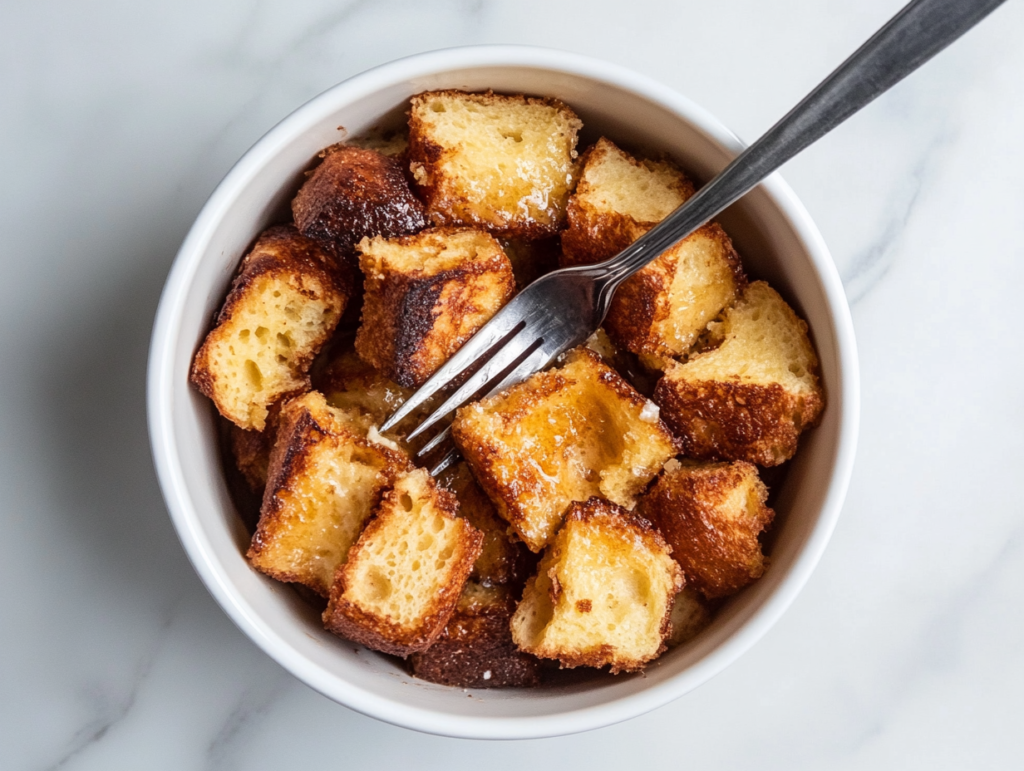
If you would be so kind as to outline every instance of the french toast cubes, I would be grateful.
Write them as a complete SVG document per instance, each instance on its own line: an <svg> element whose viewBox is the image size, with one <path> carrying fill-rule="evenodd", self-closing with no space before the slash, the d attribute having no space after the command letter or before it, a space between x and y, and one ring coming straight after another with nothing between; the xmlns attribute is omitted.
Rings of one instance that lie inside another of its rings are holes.
<svg viewBox="0 0 1024 771"><path fill-rule="evenodd" d="M361 323L355 342L358 355L400 386L412 388L419 386L512 297L515 291L515 281L510 263L497 241L486 232L466 229L438 229L396 239L373 238L361 241L359 263L365 277L365 292Z"/></svg>
<svg viewBox="0 0 1024 771"><path fill-rule="evenodd" d="M282 408L270 461L259 523L247 555L256 569L278 580L302 584L327 598L338 566L344 562L351 547L386 489L390 487L397 475L409 466L408 458L401 452L368 440L362 427L346 412L330 407L319 392L311 392L287 402Z"/></svg>
<svg viewBox="0 0 1024 771"><path fill-rule="evenodd" d="M808 336L806 323L764 281L750 283L736 304L725 312L721 322L710 324L712 348L689 358L685 363L672 365L657 384L653 397L660 407L662 417L682 442L686 457L708 460L744 460L763 466L780 465L795 454L800 433L815 424L824 406L824 395L817 376L818 360Z"/></svg>
<svg viewBox="0 0 1024 771"><path fill-rule="evenodd" d="M669 617L675 595L683 588L684 578L666 543L647 521L609 502L594 497L585 503L573 503L558 534L540 562L537 575L529 580L511 623L513 639L520 649L542 658L556 659L565 667L610 665L612 673L638 670L662 652L671 629Z"/></svg>
<svg viewBox="0 0 1024 771"><path fill-rule="evenodd" d="M263 431L269 408L283 397L309 390L309 369L316 354L331 335L351 295L351 286L332 266L331 258L313 241L301 235L291 226L276 226L265 231L242 262L240 270L209 334L193 359L190 381L214 403L221 415L245 430Z"/></svg>
<svg viewBox="0 0 1024 771"><path fill-rule="evenodd" d="M747 462L737 461L730 463L696 464L667 464L666 470L638 505L638 512L655 526L672 549L672 556L680 563L688 585L711 599L730 595L757 579L765 572L766 562L757 536L769 527L774 517L774 511L766 506L767 489L759 477L756 467Z"/></svg>
<svg viewBox="0 0 1024 771"><path fill-rule="evenodd" d="M479 226L502 236L534 239L555 235L564 221L566 204L574 182L577 134L583 124L570 108L556 99L453 91L425 92L412 97L409 118L409 155L411 172L427 205L427 215L436 226Z"/></svg>
<svg viewBox="0 0 1024 771"><path fill-rule="evenodd" d="M323 619L327 630L381 652L402 656L424 650L440 635L455 609L469 574L480 552L483 536L465 520L456 516L458 503L452 494L438 487L424 469L417 469L399 477L384 498L338 572Z"/></svg>
<svg viewBox="0 0 1024 771"><path fill-rule="evenodd" d="M504 392L463 407L456 415L451 434L484 491L529 550L539 552L551 541L571 501L586 501L595 495L631 509L639 493L677 451L676 440L657 416L658 409L605 363L599 354L586 348L576 348L568 353L563 367L538 374Z"/></svg>
<svg viewBox="0 0 1024 771"><path fill-rule="evenodd" d="M535 374L528 380L494 396L460 408L452 425L452 436L481 486L504 518L532 551L539 552L554 536L570 503L600 496L631 509L637 496L677 451L676 442L659 418L657 407L638 393L593 351L580 347L570 352L563 367Z"/></svg>
<svg viewBox="0 0 1024 771"><path fill-rule="evenodd" d="M340 260L354 260L356 245L365 237L393 237L411 234L423 229L427 223L423 206L412 193L399 161L375 150L346 145L337 145L322 151L323 160L310 174L291 203L295 223L301 233L320 242Z"/></svg>
<svg viewBox="0 0 1024 771"><path fill-rule="evenodd" d="M484 535L481 553L474 565L469 579L485 586L521 584L530 569L535 566L535 559L520 541L512 539L508 533L508 523L498 515L492 502L476 482L466 462L455 464L445 475L444 482L447 489L454 493L459 503L459 513Z"/></svg>
<svg viewBox="0 0 1024 771"><path fill-rule="evenodd" d="M617 291L604 324L610 336L621 346L637 354L672 358L686 353L711 321L732 301L746 282L740 260L726 232L713 222L702 227L631 277ZM603 138L584 154L584 166L579 184L568 205L568 227L562 235L563 265L588 264L609 259L649 230L693 194L693 186L681 171L669 162L636 159Z"/></svg>
<svg viewBox="0 0 1024 771"><path fill-rule="evenodd" d="M510 624L515 602L507 587L484 585L471 581L466 584L455 611L448 621L444 631L427 650L410 655L409 661L412 674L421 679L445 685L467 688L532 687L540 684L540 660L518 649L512 639Z"/></svg>

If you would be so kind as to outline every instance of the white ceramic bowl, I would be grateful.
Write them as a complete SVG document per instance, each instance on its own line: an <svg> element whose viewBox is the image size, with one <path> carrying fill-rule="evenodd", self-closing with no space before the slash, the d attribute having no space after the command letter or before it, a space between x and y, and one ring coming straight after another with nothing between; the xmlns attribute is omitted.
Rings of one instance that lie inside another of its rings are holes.
<svg viewBox="0 0 1024 771"><path fill-rule="evenodd" d="M837 520L850 477L858 427L858 369L852 325L843 289L825 244L802 205L779 177L774 176L719 217L735 241L749 273L772 283L808 321L819 353L828 403L820 426L804 436L778 500L771 570L732 600L696 640L664 655L641 676L599 676L554 689L471 691L412 680L394 661L325 633L317 616L289 587L261 576L244 558L249 539L231 503L221 470L210 404L187 383L190 361L244 251L260 231L280 216L319 149L372 127L401 122L408 97L423 90L451 88L556 96L573 107L584 121L587 142L604 133L635 147L666 150L699 180L708 180L742 149L741 143L713 117L675 92L643 76L603 62L557 51L524 47L486 46L442 50L393 62L347 80L305 104L266 134L232 169L205 205L179 252L162 295L152 340L148 378L148 410L153 451L161 485L177 531L197 572L224 610L249 637L296 677L337 702L390 723L442 735L477 738L520 738L558 735L600 727L645 713L690 691L727 666L764 634L792 601L816 565Z"/></svg>

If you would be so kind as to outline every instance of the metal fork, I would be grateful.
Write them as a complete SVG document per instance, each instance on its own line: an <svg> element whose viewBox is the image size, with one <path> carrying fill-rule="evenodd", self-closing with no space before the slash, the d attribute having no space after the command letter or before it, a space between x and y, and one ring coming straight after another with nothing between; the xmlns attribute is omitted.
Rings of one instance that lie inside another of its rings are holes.
<svg viewBox="0 0 1024 771"><path fill-rule="evenodd" d="M432 397L465 379L406 439L422 435L478 394L492 395L519 382L552 363L560 354L585 342L603 322L615 290L634 273L707 222L787 161L923 64L998 7L1005 0L913 0L763 136L741 154L716 177L660 223L613 258L603 263L559 269L536 280L509 302L418 389L380 428L387 432ZM450 433L447 427L415 454L422 458L442 444ZM435 476L458 456L451 449L431 471Z"/></svg>

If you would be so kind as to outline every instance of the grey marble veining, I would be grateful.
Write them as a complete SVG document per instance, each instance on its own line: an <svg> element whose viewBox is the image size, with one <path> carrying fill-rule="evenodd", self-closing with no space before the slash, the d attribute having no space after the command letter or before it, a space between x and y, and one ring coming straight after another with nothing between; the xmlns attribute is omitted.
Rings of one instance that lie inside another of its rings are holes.
<svg viewBox="0 0 1024 771"><path fill-rule="evenodd" d="M586 735L500 745L423 736L365 718L325 699L290 677L234 627L194 576L167 518L150 461L144 411L145 358L156 300L176 249L207 195L245 149L288 112L332 84L371 66L418 51L470 43L509 42L554 46L602 57L649 74L693 98L748 140L755 137L901 6L900 0L755 2L412 0L132 4L59 2L0 4L0 260L0 468L4 554L0 564L0 769L524 768L632 768L640 755L649 768L1019 768L1024 695L1024 490L1019 482L1024 456L1024 344L1018 331L1019 288L1024 282L1024 46L1024 5L1010 2L967 38L782 170L826 236L852 303L863 372L863 425L857 466L843 517L818 570L791 609L753 650L703 688L643 718Z"/></svg>

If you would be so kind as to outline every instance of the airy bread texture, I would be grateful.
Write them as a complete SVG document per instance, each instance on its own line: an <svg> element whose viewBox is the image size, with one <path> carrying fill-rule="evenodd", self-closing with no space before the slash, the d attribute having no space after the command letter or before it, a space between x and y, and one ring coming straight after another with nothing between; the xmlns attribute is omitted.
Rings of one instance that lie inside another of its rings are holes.
<svg viewBox="0 0 1024 771"><path fill-rule="evenodd" d="M436 225L465 225L481 227L506 236L533 239L554 235L564 220L566 203L574 182L577 136L582 123L569 107L554 99L452 91L432 91L411 97L409 149L410 169L427 203L427 214Z"/></svg>
<svg viewBox="0 0 1024 771"><path fill-rule="evenodd" d="M535 559L521 542L512 539L508 533L508 523L498 515L493 504L477 483L466 463L458 463L444 473L440 482L455 495L459 503L459 513L484 535L482 550L473 567L470 578L486 586L522 583L531 568L535 566Z"/></svg>
<svg viewBox="0 0 1024 771"><path fill-rule="evenodd" d="M362 320L355 342L357 353L384 375L403 387L418 387L513 296L516 287L511 264L495 239L485 232L476 230L439 229L397 239L367 239L360 243L360 266L365 277L365 290Z"/></svg>
<svg viewBox="0 0 1024 771"><path fill-rule="evenodd" d="M329 407L320 393L312 392L289 401L282 407L275 443L270 455L269 472L258 527L247 555L253 566L277 580L301 583L325 597L329 594L337 567L342 564L370 514L399 472L409 467L408 458L402 453L368 440L359 423L349 413Z"/></svg>
<svg viewBox="0 0 1024 771"><path fill-rule="evenodd" d="M568 204L568 226L562 234L563 264L570 265L601 262L615 255L664 218L695 193L693 183L671 162L634 158L606 138L601 138L582 155L582 169L577 187Z"/></svg>
<svg viewBox="0 0 1024 771"><path fill-rule="evenodd" d="M557 659L565 667L610 665L612 673L638 670L665 649L664 642L670 631L669 615L674 598L684 585L683 576L664 541L647 521L609 502L594 497L585 503L572 503L563 526L542 559L536 576L529 580L511 623L513 639L520 649L543 658Z"/></svg>
<svg viewBox="0 0 1024 771"><path fill-rule="evenodd" d="M616 292L604 327L619 345L637 354L671 357L686 353L711 321L732 302L746 281L738 256L728 235L714 222L699 229L634 275ZM569 202L569 226L562 235L563 265L588 264L609 259L653 227L693 193L693 185L670 163L635 159L604 138L584 154L584 167L579 186Z"/></svg>
<svg viewBox="0 0 1024 771"><path fill-rule="evenodd" d="M195 356L191 370L191 382L214 403L221 414L242 429L263 431L269 408L283 397L309 390L309 369L315 356L333 331L351 294L351 288L318 245L289 226L276 226L265 231L245 258L212 330Z"/></svg>
<svg viewBox="0 0 1024 771"><path fill-rule="evenodd" d="M458 503L452 494L437 487L430 475L420 468L399 477L350 552L348 560L338 572L323 619L328 630L379 651L401 656L427 649L444 628L456 606L472 566L480 552L483 536L465 520L456 516Z"/></svg>
<svg viewBox="0 0 1024 771"><path fill-rule="evenodd" d="M711 350L692 356L686 363L673 365L658 383L653 398L662 407L662 416L682 442L685 456L711 460L744 460L764 466L779 465L794 455L800 434L816 422L824 406L824 396L816 372L819 364L807 333L807 326L774 290L760 280L749 285L735 306L727 310L722 321L711 325Z"/></svg>
<svg viewBox="0 0 1024 771"><path fill-rule="evenodd" d="M376 150L337 144L321 152L323 160L310 174L292 202L294 220L300 232L319 241L340 259L354 259L354 247L365 237L393 237L411 234L423 229L427 225L423 205L412 193L398 161Z"/></svg>
<svg viewBox="0 0 1024 771"><path fill-rule="evenodd" d="M546 546L558 529L568 504L598 495L626 507L632 507L636 497L677 451L677 443L659 419L656 406L638 393L594 352L582 347L570 352L563 367L534 375L530 379L495 396L459 409L452 425L452 436L478 481L516 533L534 553Z"/></svg>
<svg viewBox="0 0 1024 771"><path fill-rule="evenodd" d="M455 611L449 620L444 631L427 650L410 656L410 667L414 676L427 681L464 688L533 687L540 683L540 660L518 650L512 640L510 622L515 602L507 587L490 587L470 581L466 584Z"/></svg>
<svg viewBox="0 0 1024 771"><path fill-rule="evenodd" d="M760 577L767 566L758 539L759 534L770 525L774 517L774 511L766 506L767 489L760 479L756 467L749 463L739 461L731 463L701 464L671 464L639 503L638 512L654 524L672 549L672 555L680 564L688 584L709 598L728 596Z"/></svg>

